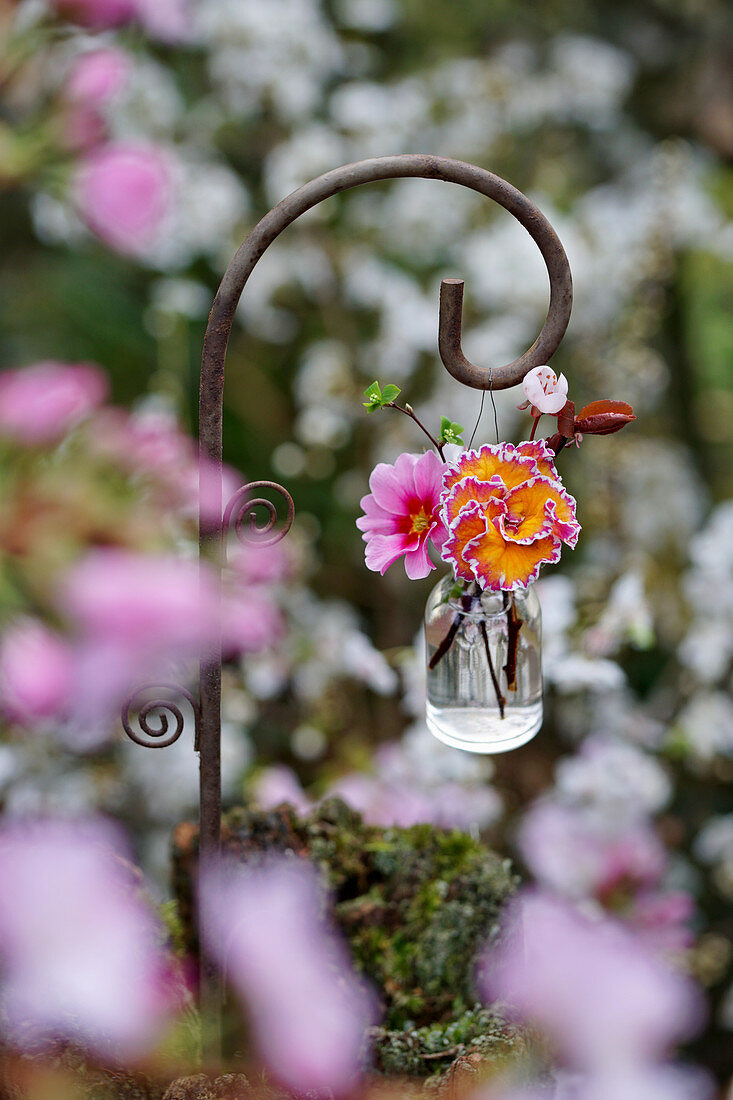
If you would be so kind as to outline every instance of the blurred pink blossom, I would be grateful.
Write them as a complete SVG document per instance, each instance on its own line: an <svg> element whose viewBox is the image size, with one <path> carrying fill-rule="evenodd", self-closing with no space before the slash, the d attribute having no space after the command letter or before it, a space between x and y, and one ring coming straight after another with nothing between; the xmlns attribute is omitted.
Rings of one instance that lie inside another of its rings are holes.
<svg viewBox="0 0 733 1100"><path fill-rule="evenodd" d="M38 620L25 617L15 620L6 627L0 639L0 709L9 720L25 726L35 726L60 717L67 710L72 684L72 655L65 642Z"/></svg>
<svg viewBox="0 0 733 1100"><path fill-rule="evenodd" d="M104 408L89 422L88 437L91 445L96 452L110 459L126 471L150 479L166 490L170 505L176 507L194 506L196 501L197 453L194 440L183 431L176 417L167 409L147 408L131 413L119 408Z"/></svg>
<svg viewBox="0 0 733 1100"><path fill-rule="evenodd" d="M171 555L149 555L114 549L99 549L91 552L74 567L67 576L61 596L63 608L82 638L91 643L103 645L111 643L137 648L144 654L159 651L181 655L197 653L201 644L217 635L217 596L213 578L194 561L181 559Z"/></svg>
<svg viewBox="0 0 733 1100"><path fill-rule="evenodd" d="M133 20L136 14L136 0L51 0L52 6L60 16L92 29L101 29L121 26Z"/></svg>
<svg viewBox="0 0 733 1100"><path fill-rule="evenodd" d="M672 1045L694 1034L702 1022L702 1003L698 990L689 979L667 966L622 924L606 916L591 921L557 898L537 892L524 891L514 905L507 937L501 946L485 955L481 979L484 996L489 1000L501 999L551 1036L572 1065L600 1069L649 1064L663 1056Z"/></svg>
<svg viewBox="0 0 733 1100"><path fill-rule="evenodd" d="M247 543L237 543L230 552L229 559L235 574L246 584L281 584L287 580L291 572L291 559L284 541L265 547L257 546L254 542Z"/></svg>
<svg viewBox="0 0 733 1100"><path fill-rule="evenodd" d="M342 1093L353 1087L364 1057L365 1031L376 1019L375 999L355 973L345 945L328 930L322 917L323 900L315 873L310 866L282 857L253 870L238 866L208 867L202 875L200 885L201 920L210 951L217 959L246 1005L259 1050L274 1074L288 1087L299 1092Z"/></svg>
<svg viewBox="0 0 733 1100"><path fill-rule="evenodd" d="M101 371L95 366L85 363L69 364L48 359L23 368L0 372L0 433L27 445L46 444L58 441L105 399L107 392L107 382Z"/></svg>
<svg viewBox="0 0 733 1100"><path fill-rule="evenodd" d="M77 103L90 103L96 106L104 105L116 96L128 81L131 69L131 61L129 55L121 49L111 46L80 54L75 60L67 79L64 91L67 98Z"/></svg>
<svg viewBox="0 0 733 1100"><path fill-rule="evenodd" d="M304 815L309 814L313 804L304 791L296 774L292 769L285 765L275 765L265 769L258 775L253 792L255 800L261 808L267 810L272 809L284 803L292 805L299 814Z"/></svg>
<svg viewBox="0 0 733 1100"><path fill-rule="evenodd" d="M338 779L329 787L327 795L340 797L361 814L366 823L384 826L409 827L416 824L431 823L441 828L470 830L479 823L483 828L499 815L501 807L500 798L492 788L484 786L474 788L451 781L437 784L429 789L405 782L399 782L354 771Z"/></svg>
<svg viewBox="0 0 733 1100"><path fill-rule="evenodd" d="M691 935L689 924L694 912L694 900L685 891L666 891L662 885L668 862L664 847L648 822L602 817L550 801L536 803L524 816L519 831L518 842L524 860L541 885L573 899L593 899L643 933L650 946L661 952L676 952L690 945Z"/></svg>
<svg viewBox="0 0 733 1100"><path fill-rule="evenodd" d="M122 90L129 80L131 69L130 56L123 51L113 46L80 54L75 60L67 78L63 91L66 107L63 120L65 141L69 148L76 150L88 148L104 140L107 133L103 110Z"/></svg>
<svg viewBox="0 0 733 1100"><path fill-rule="evenodd" d="M191 37L193 27L191 19L190 4L187 0L135 0L138 19L149 35L163 42L170 43L183 42Z"/></svg>
<svg viewBox="0 0 733 1100"><path fill-rule="evenodd" d="M683 890L668 890L660 889L640 892L631 902L628 913L624 914L626 920L657 949L672 953L678 953L688 949L693 945L694 937L690 923L695 915L695 901L691 894Z"/></svg>
<svg viewBox="0 0 733 1100"><path fill-rule="evenodd" d="M393 465L379 462L372 472L369 481L371 492L362 498L360 504L366 514L355 521L366 543L365 557L367 568L382 574L401 556L405 556L405 570L410 579L424 579L435 567L427 553L430 540L440 550L447 534L439 514L445 464L433 451L420 455L402 453Z"/></svg>
<svg viewBox="0 0 733 1100"><path fill-rule="evenodd" d="M118 27L136 21L153 37L168 43L179 42L189 37L191 32L191 21L188 0L50 0L58 15L93 30Z"/></svg>
<svg viewBox="0 0 733 1100"><path fill-rule="evenodd" d="M190 661L217 638L220 624L217 590L213 576L195 561L182 560L170 555L147 555L118 550L94 550L69 571L58 597L73 633L76 687L67 740L79 749L94 748L109 736L111 725L125 698L146 683L167 681L179 663Z"/></svg>
<svg viewBox="0 0 733 1100"><path fill-rule="evenodd" d="M222 602L222 644L226 654L261 652L273 646L284 630L284 622L280 609L270 593L263 587L247 586L235 583L225 587Z"/></svg>
<svg viewBox="0 0 733 1100"><path fill-rule="evenodd" d="M172 179L166 157L158 147L144 142L117 142L100 146L82 159L76 181L76 198L81 215L91 230L111 247L124 254L139 255L154 241L172 201Z"/></svg>
<svg viewBox="0 0 733 1100"><path fill-rule="evenodd" d="M671 1065L656 1065L647 1067L618 1067L599 1074L592 1074L578 1082L574 1088L568 1089L563 1098L569 1100L712 1100L714 1089L706 1074L693 1068Z"/></svg>
<svg viewBox="0 0 733 1100"><path fill-rule="evenodd" d="M471 786L448 780L428 787L389 778L382 774L371 775L364 772L351 772L335 780L325 792L324 798L339 797L361 814L365 822L376 825L406 827L422 823L430 823L442 828L469 831L475 827L484 828L499 816L502 806L500 796L486 784ZM254 786L253 795L258 805L265 809L271 809L284 802L290 803L302 814L308 813L314 804L302 787L295 772L290 767L274 766L261 771ZM384 745L375 756L378 769L385 766L388 752L400 753L400 745Z"/></svg>
<svg viewBox="0 0 733 1100"><path fill-rule="evenodd" d="M165 506L178 510L184 515L198 516L199 496L199 457L195 441L184 432L175 415L166 408L146 407L130 413L118 407L101 409L88 425L88 439L95 451L109 458L126 471L144 477L163 492ZM230 466L224 465L222 473L222 500L228 500L242 484L241 475ZM222 505L212 487L210 492L202 494L201 505L203 518L214 519L222 516ZM218 484L217 466L204 460L206 470L216 476L203 480Z"/></svg>
<svg viewBox="0 0 733 1100"><path fill-rule="evenodd" d="M134 873L120 857L126 853L115 829L103 822L48 821L6 823L0 831L0 999L7 1038L22 1048L35 1050L60 1039L89 1047L102 1057L136 1057L154 1046L172 1006L161 929L142 900Z"/></svg>
<svg viewBox="0 0 733 1100"><path fill-rule="evenodd" d="M579 898L606 894L619 885L647 886L657 882L665 868L666 858L663 846L651 829L640 824L605 825L576 810L546 800L531 807L522 820L518 840L523 857L533 874L542 884L571 897Z"/></svg>

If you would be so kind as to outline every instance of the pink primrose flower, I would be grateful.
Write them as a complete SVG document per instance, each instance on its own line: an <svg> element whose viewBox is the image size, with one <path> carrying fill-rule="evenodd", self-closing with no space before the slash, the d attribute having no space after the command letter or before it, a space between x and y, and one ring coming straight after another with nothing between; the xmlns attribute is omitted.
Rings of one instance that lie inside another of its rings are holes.
<svg viewBox="0 0 733 1100"><path fill-rule="evenodd" d="M379 463L372 472L369 482L371 493L362 498L361 506L366 514L356 521L366 543L366 566L382 574L400 557L404 556L407 576L411 579L423 579L435 568L428 554L429 540L440 551L446 535L439 513L442 482L445 465L435 453L427 452L421 455L402 453L393 465Z"/></svg>
<svg viewBox="0 0 733 1100"><path fill-rule="evenodd" d="M525 890L515 902L508 937L485 957L482 978L483 994L488 999L502 999L551 1036L572 1065L591 1068L649 1064L663 1056L672 1045L695 1034L702 1021L702 1000L696 985L666 964L638 937L612 918L587 919L566 903L546 894Z"/></svg>
<svg viewBox="0 0 733 1100"><path fill-rule="evenodd" d="M345 945L329 929L322 918L323 898L314 870L301 862L280 856L255 869L238 866L212 866L202 870L199 892L202 926L210 950L246 1005L257 1045L272 1072L289 1088L298 1093L337 1094L353 1089L363 1061L366 1029L376 1021L375 998L355 972Z"/></svg>
<svg viewBox="0 0 733 1100"><path fill-rule="evenodd" d="M107 382L101 371L93 365L84 363L69 364L51 360L39 362L24 368L0 372L0 434L27 445L39 445L57 442L104 400L107 394Z"/></svg>
<svg viewBox="0 0 733 1100"><path fill-rule="evenodd" d="M76 196L80 214L91 230L110 247L124 254L141 255L154 239L172 202L172 179L167 159L158 147L144 142L117 142L100 146L82 159L76 181Z"/></svg>
<svg viewBox="0 0 733 1100"><path fill-rule="evenodd" d="M90 1048L103 1058L136 1057L153 1048L173 1007L160 927L140 896L139 883L124 859L127 853L115 828L100 821L23 821L7 823L0 830L0 999L6 1037L16 1046L34 1051L61 1039Z"/></svg>
<svg viewBox="0 0 733 1100"><path fill-rule="evenodd" d="M522 381L522 388L526 398L538 413L556 414L560 412L567 402L568 384L564 374L557 375L548 365L541 365L529 371Z"/></svg>
<svg viewBox="0 0 733 1100"><path fill-rule="evenodd" d="M483 589L508 591L524 587L537 578L543 563L554 563L559 560L562 542L574 548L581 528L576 517L576 502L565 489L554 464L554 456L543 441L525 441L518 444L485 444L477 450L464 451L445 471L441 514L447 534L441 556L452 565L458 578L478 582Z"/></svg>
<svg viewBox="0 0 733 1100"><path fill-rule="evenodd" d="M0 640L0 709L8 719L23 726L33 727L61 717L67 708L73 681L71 652L63 640L38 620L29 617L17 619L6 628Z"/></svg>

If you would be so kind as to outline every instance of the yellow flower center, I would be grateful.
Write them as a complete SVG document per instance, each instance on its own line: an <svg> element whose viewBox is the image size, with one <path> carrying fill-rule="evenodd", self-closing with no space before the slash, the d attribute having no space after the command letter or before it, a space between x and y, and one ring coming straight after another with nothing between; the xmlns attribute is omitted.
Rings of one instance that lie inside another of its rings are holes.
<svg viewBox="0 0 733 1100"><path fill-rule="evenodd" d="M423 508L419 513L411 515L412 527L412 533L421 533L427 529L431 522L431 517L427 515Z"/></svg>

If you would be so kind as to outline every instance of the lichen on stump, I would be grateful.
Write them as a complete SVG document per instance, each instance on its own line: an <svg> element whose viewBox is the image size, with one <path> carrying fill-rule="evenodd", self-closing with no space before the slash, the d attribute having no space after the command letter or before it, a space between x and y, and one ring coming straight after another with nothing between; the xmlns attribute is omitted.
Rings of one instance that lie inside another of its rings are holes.
<svg viewBox="0 0 733 1100"><path fill-rule="evenodd" d="M521 1035L496 1012L476 1007L475 962L482 945L497 938L501 910L516 886L510 863L467 834L425 824L404 828L369 825L340 799L328 799L303 819L287 804L268 812L237 808L223 818L222 847L226 856L251 865L280 850L311 861L320 871L332 894L332 918L347 938L357 968L368 977L380 995L384 1011L382 1026L374 1031L374 1054L376 1066L385 1073L428 1076L448 1068L451 1058L478 1052L497 1062L515 1052ZM197 829L184 823L174 833L174 884L189 950L197 949L192 890L197 851Z"/></svg>

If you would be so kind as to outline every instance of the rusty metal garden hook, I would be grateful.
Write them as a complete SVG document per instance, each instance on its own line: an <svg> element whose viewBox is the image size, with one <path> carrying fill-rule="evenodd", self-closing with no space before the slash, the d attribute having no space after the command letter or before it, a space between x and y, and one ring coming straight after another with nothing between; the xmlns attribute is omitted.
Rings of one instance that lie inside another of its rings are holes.
<svg viewBox="0 0 733 1100"><path fill-rule="evenodd" d="M550 301L547 319L536 341L524 355L509 365L479 368L466 359L461 348L463 281L456 279L442 280L438 347L445 367L461 383L481 390L504 389L519 384L529 369L546 362L557 348L567 327L572 303L572 282L566 254L553 228L537 207L511 184L474 164L423 154L406 154L371 159L340 167L303 185L271 209L250 232L227 268L214 301L205 334L202 359L199 408L200 552L217 577L225 564L224 540L233 519L237 535L244 535L242 521L245 513L264 507L268 516L264 527L253 520L255 535L268 544L280 537L268 535L276 523L276 507L252 492L265 487L281 495L288 507L287 526L292 522L293 506L289 493L272 483L256 482L239 490L224 508L222 498L222 441L224 372L227 347L238 302L255 265L280 233L305 212L331 197L362 184L397 178L426 178L462 185L493 200L514 216L532 236L545 261L550 281ZM220 643L212 643L201 657L198 701L185 691L177 691L193 705L196 719L196 747L200 755L200 815L199 856L204 863L219 851L221 831L221 693L222 653ZM125 731L139 743L162 747L179 738L184 720L177 704L157 698L138 707L142 737L131 727L128 713L134 701L124 710ZM202 998L210 1003L215 1017L220 1013L220 978L210 960L202 956ZM166 710L175 720L175 728L170 732ZM157 715L157 726L152 726L147 717Z"/></svg>
<svg viewBox="0 0 733 1100"><path fill-rule="evenodd" d="M199 431L200 465L200 552L219 570L223 563L222 440L224 373L227 346L237 306L248 279L264 252L287 227L308 210L327 199L352 188L377 181L401 178L426 178L464 186L497 202L518 220L537 244L547 268L550 286L550 301L547 319L534 345L512 364L483 369L468 362L461 349L462 280L444 280L441 290L439 345L441 357L448 371L460 382L476 389L504 389L519 384L528 370L547 361L559 345L568 323L572 301L572 282L567 256L552 226L532 202L508 182L476 165L426 154L406 154L369 159L339 167L301 186L270 210L252 230L230 262L214 301L205 334L201 369ZM200 685L201 853L217 850L219 844L221 795L220 729L221 653L217 648L202 659Z"/></svg>

